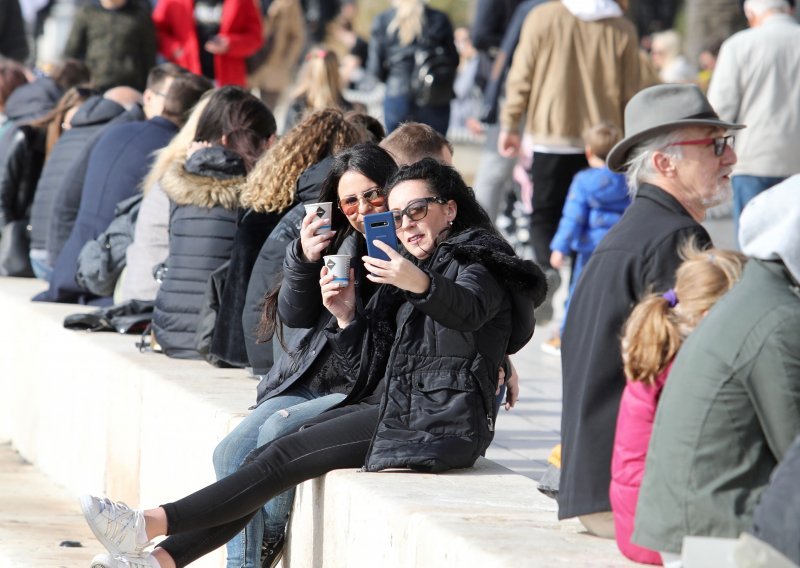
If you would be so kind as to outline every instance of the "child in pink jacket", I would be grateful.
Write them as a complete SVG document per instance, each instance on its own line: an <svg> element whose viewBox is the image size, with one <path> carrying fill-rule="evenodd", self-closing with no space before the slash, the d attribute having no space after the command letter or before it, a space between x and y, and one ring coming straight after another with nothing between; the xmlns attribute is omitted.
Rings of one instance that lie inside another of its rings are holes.
<svg viewBox="0 0 800 568"><path fill-rule="evenodd" d="M646 455L659 397L669 373L673 359L686 336L693 330L708 311L739 279L746 258L738 252L712 249L701 252L691 240L682 249L683 264L677 269L675 287L662 294L651 294L642 299L632 312L626 324L622 344L625 375L628 380L620 402L612 461L612 479L609 491L615 526L615 535L619 549L627 557L637 562L660 565L663 560L658 552L643 548L631 542L639 490L644 473Z"/></svg>

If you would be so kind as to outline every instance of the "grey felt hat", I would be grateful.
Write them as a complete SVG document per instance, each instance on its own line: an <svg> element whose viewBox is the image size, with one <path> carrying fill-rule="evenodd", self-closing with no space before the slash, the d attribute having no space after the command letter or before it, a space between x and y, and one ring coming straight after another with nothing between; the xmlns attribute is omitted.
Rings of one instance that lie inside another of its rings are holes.
<svg viewBox="0 0 800 568"><path fill-rule="evenodd" d="M664 84L650 87L640 91L632 97L626 106L624 116L625 138L615 145L607 156L607 165L611 170L620 172L625 170L629 151L637 145L654 137L682 127L705 126L719 127L730 130L745 128L745 125L729 123L720 119L701 90L696 85L684 84Z"/></svg>

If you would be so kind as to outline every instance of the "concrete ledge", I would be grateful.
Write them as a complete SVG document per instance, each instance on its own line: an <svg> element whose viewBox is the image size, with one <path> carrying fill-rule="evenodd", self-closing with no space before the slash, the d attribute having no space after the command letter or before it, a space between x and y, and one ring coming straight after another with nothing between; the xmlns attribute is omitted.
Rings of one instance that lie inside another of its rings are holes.
<svg viewBox="0 0 800 568"><path fill-rule="evenodd" d="M181 361L150 353L139 353L135 346L136 337L105 333L94 334L65 330L62 325L65 315L90 309L80 306L33 303L28 300L44 286L35 280L1 278L0 283L0 311L7 321L0 332L4 348L0 387L0 439L10 439L17 450L39 470L73 494L87 492L110 495L134 505L150 506L176 499L213 481L212 452L218 441L228 433L254 399L256 383L239 370L217 369L201 361ZM294 567L457 567L618 566L629 565L617 551L614 542L585 536L577 521L557 523L555 502L538 493L532 480L482 458L473 469L433 475L408 472L368 473L343 469L303 484L298 490L285 564ZM225 562L223 549L192 565L219 568Z"/></svg>

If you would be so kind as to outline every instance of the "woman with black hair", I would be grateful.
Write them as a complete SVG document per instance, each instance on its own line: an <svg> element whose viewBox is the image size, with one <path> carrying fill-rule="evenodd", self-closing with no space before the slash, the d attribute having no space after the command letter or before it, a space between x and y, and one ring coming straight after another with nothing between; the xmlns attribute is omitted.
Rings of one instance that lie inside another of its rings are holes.
<svg viewBox="0 0 800 568"><path fill-rule="evenodd" d="M354 278L342 289L323 266L320 281L322 303L337 320L325 331L334 354L355 383L344 403L305 423L303 428L255 451L237 472L181 500L150 510L133 510L109 500L86 496L80 500L88 523L111 554L96 557L94 567L182 567L219 546L242 529L266 500L301 482L339 468L365 467L368 472L400 467L431 473L472 466L492 440L494 417L493 403L498 371L506 353L516 352L530 339L534 328L533 308L545 298L544 276L534 263L516 258L512 248L502 239L457 172L429 158L401 169L387 182L388 205L394 212L397 233L409 256L382 245L390 260L363 257L368 280L381 286L364 309L356 306ZM152 537L170 534L153 552L142 552Z"/></svg>
<svg viewBox="0 0 800 568"><path fill-rule="evenodd" d="M284 284L267 296L263 323L264 335L271 336L276 329L285 351L259 383L257 391L257 406L238 426L219 443L214 452L214 465L218 480L234 473L251 451L295 430L306 420L316 416L343 400L352 385L352 379L339 367L328 344L323 330L331 323L331 315L322 305L318 283L323 254L350 254L353 266L366 250L363 236L363 215L386 210L383 187L397 168L391 156L376 144L359 144L336 154L329 173L321 185L319 199L337 204L332 210L332 219L319 219L315 214L305 215L299 236L287 249L284 264ZM236 535L228 544L227 567L257 566L264 538L271 567L281 553L286 522L292 506L294 491L290 490L269 501L263 511L257 511L245 530ZM364 306L376 287L365 279L362 270L356 270L355 299ZM286 343L277 317L290 328L297 328ZM314 233L322 224L331 224L331 230L319 235Z"/></svg>

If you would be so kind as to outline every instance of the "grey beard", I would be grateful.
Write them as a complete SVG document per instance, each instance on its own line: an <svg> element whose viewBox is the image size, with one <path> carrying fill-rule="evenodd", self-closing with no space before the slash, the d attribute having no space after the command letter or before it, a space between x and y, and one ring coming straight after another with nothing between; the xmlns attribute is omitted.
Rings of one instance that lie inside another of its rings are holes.
<svg viewBox="0 0 800 568"><path fill-rule="evenodd" d="M720 205L729 201L732 197L732 184L729 183L725 184L719 183L715 194L702 200L703 207L707 209Z"/></svg>

